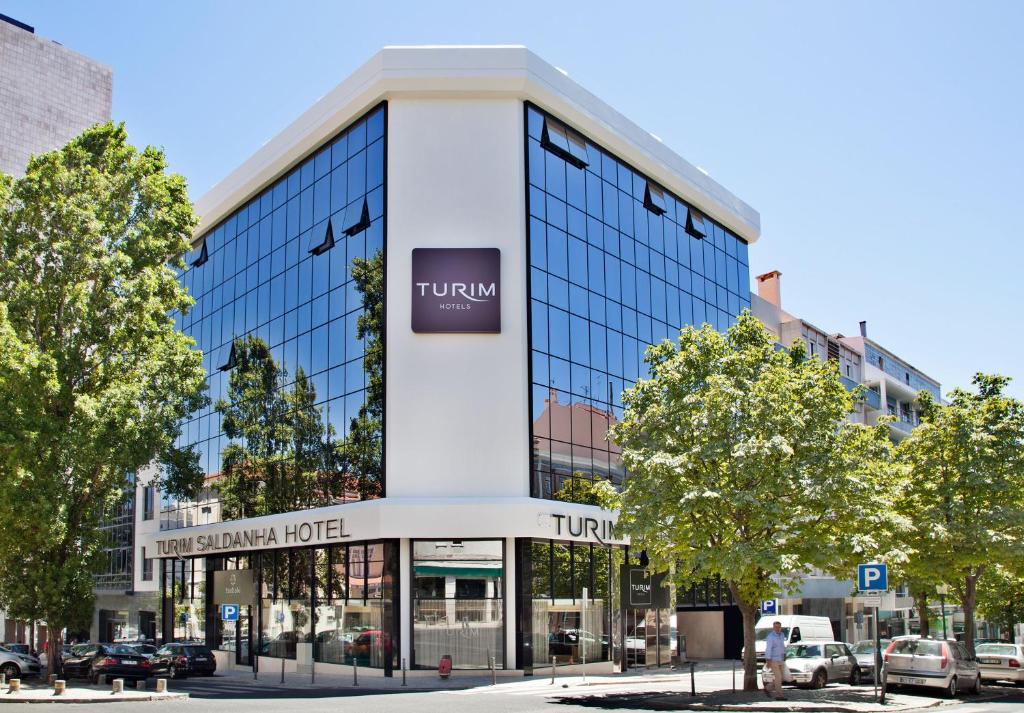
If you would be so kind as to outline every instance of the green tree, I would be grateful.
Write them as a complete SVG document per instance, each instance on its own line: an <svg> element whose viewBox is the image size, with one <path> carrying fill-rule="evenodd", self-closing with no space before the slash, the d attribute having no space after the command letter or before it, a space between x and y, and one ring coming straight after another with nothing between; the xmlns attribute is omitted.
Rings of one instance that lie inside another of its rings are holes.
<svg viewBox="0 0 1024 713"><path fill-rule="evenodd" d="M352 275L362 299L362 312L357 321L357 337L365 341L363 367L367 377L366 397L356 417L350 420L348 436L342 448L342 456L345 466L355 477L361 500L383 496L383 422L384 400L384 261L382 252L378 251L368 259L355 258L352 263Z"/></svg>
<svg viewBox="0 0 1024 713"><path fill-rule="evenodd" d="M333 427L323 422L314 387L300 366L297 370L294 383L289 386L287 372L277 364L265 342L257 337L249 336L235 342L232 348L234 365L230 372L227 397L216 402L216 410L221 414L224 433L232 440L224 450L222 476L217 484L225 519L259 516L330 504L343 495L345 479L335 456Z"/></svg>
<svg viewBox="0 0 1024 713"><path fill-rule="evenodd" d="M175 449L180 421L203 403L204 370L193 342L174 328L173 311L185 312L193 303L176 278L196 224L183 177L168 173L163 151L149 146L140 152L130 145L123 125L107 124L91 128L60 150L32 158L22 179L0 178L0 476L5 496L0 502L0 603L18 608L31 596L49 627L49 650L58 653L62 629L88 626L93 611L92 576L97 553L104 543L97 524L105 505L116 503L129 474L152 462L163 462L162 487L169 492L192 493L201 481L194 456ZM51 656L51 671L59 664L58 656Z"/></svg>
<svg viewBox="0 0 1024 713"><path fill-rule="evenodd" d="M915 522L908 541L917 569L932 572L947 583L960 603L965 617L964 641L973 654L978 584L993 565L1019 563L1024 539L1024 404L1004 394L1008 378L977 373L973 380L976 391L954 390L947 405L938 404L927 391L920 394L922 421L896 450L909 475L906 487L901 490L897 507Z"/></svg>
<svg viewBox="0 0 1024 713"><path fill-rule="evenodd" d="M773 336L746 311L724 335L709 327L683 329L676 345L667 340L646 350L652 378L640 380L624 394L625 416L610 433L621 446L628 475L620 495L605 487L606 504L620 509L619 530L631 537L632 547L646 549L653 569L674 571L679 588L719 575L727 584L744 617L744 690L757 689L754 626L758 603L777 594L773 573L781 573L784 588L814 567L848 576L851 563L879 553L883 544L876 535L884 521L893 475L887 464L890 444L885 423L873 428L844 421L853 406L853 396L844 389L835 363L807 357L801 341L788 349L777 349Z"/></svg>
<svg viewBox="0 0 1024 713"><path fill-rule="evenodd" d="M979 585L977 595L977 611L986 621L999 627L1002 638L1013 640L1015 625L1024 623L1024 578L1010 569L1000 565L993 565Z"/></svg>

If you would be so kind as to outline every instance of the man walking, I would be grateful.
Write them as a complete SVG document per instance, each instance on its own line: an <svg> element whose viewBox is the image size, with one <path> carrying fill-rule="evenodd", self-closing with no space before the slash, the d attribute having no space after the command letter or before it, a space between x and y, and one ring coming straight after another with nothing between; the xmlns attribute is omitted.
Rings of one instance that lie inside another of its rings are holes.
<svg viewBox="0 0 1024 713"><path fill-rule="evenodd" d="M785 651L786 641L779 621L774 621L771 633L767 634L765 653L766 663L772 675L771 688L766 688L766 692L777 700L785 699L782 693L783 673L785 666Z"/></svg>

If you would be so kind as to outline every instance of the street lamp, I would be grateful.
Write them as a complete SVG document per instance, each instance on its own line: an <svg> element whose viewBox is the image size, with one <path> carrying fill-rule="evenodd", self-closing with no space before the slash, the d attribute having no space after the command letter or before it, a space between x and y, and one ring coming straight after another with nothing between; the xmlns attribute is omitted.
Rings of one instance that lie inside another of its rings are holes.
<svg viewBox="0 0 1024 713"><path fill-rule="evenodd" d="M936 585L936 591L940 596L942 621L943 627L943 636L944 640L948 638L946 625L945 604L945 596L948 592L948 586L944 584Z"/></svg>

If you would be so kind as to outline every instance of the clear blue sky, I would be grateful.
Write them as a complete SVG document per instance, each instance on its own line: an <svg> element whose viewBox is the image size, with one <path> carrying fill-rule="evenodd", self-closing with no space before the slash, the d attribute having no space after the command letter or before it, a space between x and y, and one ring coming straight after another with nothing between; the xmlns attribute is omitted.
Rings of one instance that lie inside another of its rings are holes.
<svg viewBox="0 0 1024 713"><path fill-rule="evenodd" d="M870 336L949 387L968 384L974 370L1014 376L1013 394L1024 397L1024 341L1018 283L1024 260L1024 41L1024 3L1018 2L581 2L242 2L53 2L0 0L0 11L35 26L38 33L110 65L114 71L114 117L126 122L134 142L161 144L196 198L385 44L524 43L700 167L761 212L763 237L751 250L752 274L781 269L784 308L827 330L856 334L858 320L867 319Z"/></svg>

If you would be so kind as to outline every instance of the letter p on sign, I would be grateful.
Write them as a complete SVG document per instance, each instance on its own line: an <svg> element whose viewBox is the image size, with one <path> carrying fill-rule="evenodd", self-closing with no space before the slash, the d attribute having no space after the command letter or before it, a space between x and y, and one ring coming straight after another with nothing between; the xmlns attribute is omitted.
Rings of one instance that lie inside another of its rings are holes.
<svg viewBox="0 0 1024 713"><path fill-rule="evenodd" d="M870 563L858 565L858 590L862 592L877 591L888 591L887 576L887 565L882 563Z"/></svg>

